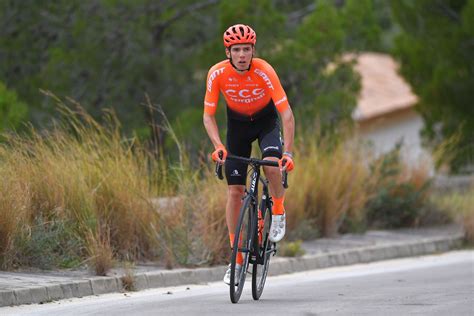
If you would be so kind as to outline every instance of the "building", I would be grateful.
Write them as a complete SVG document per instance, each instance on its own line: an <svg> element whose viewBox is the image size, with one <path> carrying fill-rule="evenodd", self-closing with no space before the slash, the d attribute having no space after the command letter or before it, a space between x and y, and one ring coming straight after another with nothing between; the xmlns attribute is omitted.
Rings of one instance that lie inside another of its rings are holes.
<svg viewBox="0 0 474 316"><path fill-rule="evenodd" d="M361 89L357 106L352 115L353 119L356 123L359 136L370 144L373 151L376 156L389 152L400 142L402 143L401 153L403 158L408 165L428 164L433 171L430 152L422 148L420 132L423 127L423 118L415 111L414 107L417 102L417 96L413 94L410 87L398 73L398 65L390 55L375 53L363 53L356 56L355 70L361 75Z"/></svg>

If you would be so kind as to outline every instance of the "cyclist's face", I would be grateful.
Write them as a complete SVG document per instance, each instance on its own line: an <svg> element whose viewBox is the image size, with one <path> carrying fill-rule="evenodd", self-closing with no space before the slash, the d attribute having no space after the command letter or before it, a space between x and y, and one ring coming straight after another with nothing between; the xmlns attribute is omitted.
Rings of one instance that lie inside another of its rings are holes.
<svg viewBox="0 0 474 316"><path fill-rule="evenodd" d="M254 53L254 46L250 44L238 44L230 46L232 48L226 50L227 57L232 59L232 61L236 68L241 71L246 71L249 67L252 58Z"/></svg>

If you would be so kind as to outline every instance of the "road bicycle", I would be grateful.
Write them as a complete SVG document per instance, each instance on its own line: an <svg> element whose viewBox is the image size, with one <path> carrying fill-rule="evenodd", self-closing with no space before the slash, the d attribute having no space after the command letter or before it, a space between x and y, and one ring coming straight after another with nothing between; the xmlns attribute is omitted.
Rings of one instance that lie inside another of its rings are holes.
<svg viewBox="0 0 474 316"><path fill-rule="evenodd" d="M250 184L245 191L233 242L231 260L230 295L232 303L237 303L240 299L250 264L252 264L252 296L254 300L258 300L262 294L268 272L270 257L276 254L277 250L276 243L271 242L269 238L269 234L272 218L272 200L269 194L268 184L268 180L261 175L260 167L264 166L279 167L278 162L274 161L242 157L229 154L226 159L239 161L248 164L251 168ZM236 275L236 260L238 253L242 253L243 261L239 274ZM216 163L216 174L219 179L223 180L222 168L222 164ZM288 188L287 179L287 172L283 170L282 177L282 183L285 188ZM259 183L262 183L262 193L259 200Z"/></svg>

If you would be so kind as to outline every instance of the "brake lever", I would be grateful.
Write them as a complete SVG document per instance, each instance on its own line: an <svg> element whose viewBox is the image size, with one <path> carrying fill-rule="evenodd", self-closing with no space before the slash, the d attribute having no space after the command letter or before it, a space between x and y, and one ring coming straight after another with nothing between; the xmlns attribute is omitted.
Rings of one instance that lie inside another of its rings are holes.
<svg viewBox="0 0 474 316"><path fill-rule="evenodd" d="M216 162L215 173L215 175L219 178L217 179L223 180L224 176L223 178L222 166L224 166L218 162ZM221 160L223 156L223 152L221 150L219 153L219 157Z"/></svg>
<svg viewBox="0 0 474 316"><path fill-rule="evenodd" d="M282 176L282 184L285 189L287 189L288 188L288 184L287 179L288 173L285 171L283 171Z"/></svg>
<svg viewBox="0 0 474 316"><path fill-rule="evenodd" d="M288 174L286 170L286 169L282 171L282 184L285 189L289 188L288 187L288 182L287 180ZM286 162L286 159L283 159L282 164L283 166Z"/></svg>

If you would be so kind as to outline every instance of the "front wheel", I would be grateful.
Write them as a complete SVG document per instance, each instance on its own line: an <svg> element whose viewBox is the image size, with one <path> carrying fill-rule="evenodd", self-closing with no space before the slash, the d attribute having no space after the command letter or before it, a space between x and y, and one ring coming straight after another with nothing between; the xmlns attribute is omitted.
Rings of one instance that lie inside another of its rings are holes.
<svg viewBox="0 0 474 316"><path fill-rule="evenodd" d="M258 245L259 258L259 262L255 261L253 265L252 278L252 295L254 300L258 300L262 294L268 272L269 264L271 255L275 249L275 244L271 242L269 238L269 234L271 223L271 211L268 207L264 212L259 211L259 230L258 232L259 236L255 239L254 244Z"/></svg>
<svg viewBox="0 0 474 316"><path fill-rule="evenodd" d="M245 198L241 208L238 222L235 233L232 250L231 263L230 292L230 296L232 303L237 303L241 296L246 277L247 271L253 239L253 231L251 218L255 205L253 202L252 196L248 195ZM243 259L240 271L236 274L237 257L240 253Z"/></svg>

